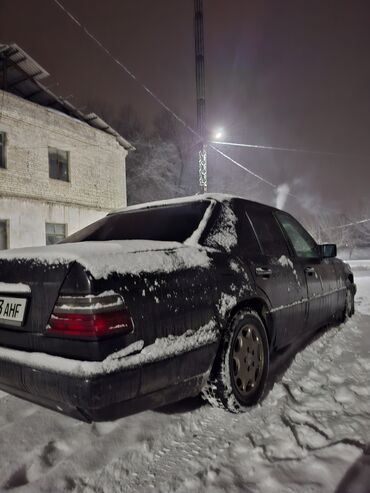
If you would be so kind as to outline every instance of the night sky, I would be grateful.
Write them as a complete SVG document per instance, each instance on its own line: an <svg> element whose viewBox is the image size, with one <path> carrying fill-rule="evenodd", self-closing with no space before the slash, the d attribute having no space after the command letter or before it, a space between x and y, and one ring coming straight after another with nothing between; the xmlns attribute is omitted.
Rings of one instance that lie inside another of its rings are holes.
<svg viewBox="0 0 370 493"><path fill-rule="evenodd" d="M350 0L272 0L268 1L226 0L204 0L205 24L207 122L210 131L220 125L226 129L225 140L257 144L327 151L347 155L341 157L221 148L233 157L274 183L288 183L292 193L301 197L303 202L318 210L326 208L346 212L352 217L362 212L364 202L369 202L370 164L370 2ZM195 127L194 44L193 39L193 0L62 0L63 4L122 61L191 125ZM121 106L130 103L146 124L160 111L160 107L92 42L62 11L52 0L0 0L0 38L2 42L16 42L52 74L46 85L59 84L52 89L61 96L73 95L72 104L93 111L95 102L117 112ZM233 192L231 182L238 181L239 187L254 185L256 180L211 153L209 159L210 189ZM258 189L261 200L273 203L275 191L261 184Z"/></svg>

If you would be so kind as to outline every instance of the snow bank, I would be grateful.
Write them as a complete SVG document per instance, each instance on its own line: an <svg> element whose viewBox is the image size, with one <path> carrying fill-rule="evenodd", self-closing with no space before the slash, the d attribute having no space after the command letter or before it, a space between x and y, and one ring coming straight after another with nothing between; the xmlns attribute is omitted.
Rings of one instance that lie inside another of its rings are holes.
<svg viewBox="0 0 370 493"><path fill-rule="evenodd" d="M9 361L28 366L35 370L44 370L55 373L61 373L72 376L83 377L92 377L97 375L106 374L126 369L131 369L146 364L172 357L190 351L217 341L218 337L218 332L215 321L211 320L209 323L194 331L190 330L179 336L170 335L163 338L157 338L153 344L144 347L144 341L140 340L121 350L109 356L104 360L100 362L79 361L61 357L53 356L43 353L32 352L32 353L0 347L0 360Z"/></svg>
<svg viewBox="0 0 370 493"><path fill-rule="evenodd" d="M343 260L348 263L353 271L366 271L370 270L370 260Z"/></svg>
<svg viewBox="0 0 370 493"><path fill-rule="evenodd" d="M76 261L85 267L96 278L107 278L111 272L137 274L144 272L171 272L183 268L191 268L196 267L207 268L211 263L206 251L198 247L193 247L175 242L168 242L144 240L124 240L116 241L69 243L38 247L7 250L0 253L0 259L17 260L30 260L48 265L70 263Z"/></svg>
<svg viewBox="0 0 370 493"><path fill-rule="evenodd" d="M8 283L0 282L0 292L7 293L29 293L31 292L31 288L27 285L22 283Z"/></svg>
<svg viewBox="0 0 370 493"><path fill-rule="evenodd" d="M354 278L357 285L358 292L355 298L356 306L356 310L361 313L365 315L370 315L370 296L363 295L366 293L370 293L370 277L366 276L361 276Z"/></svg>

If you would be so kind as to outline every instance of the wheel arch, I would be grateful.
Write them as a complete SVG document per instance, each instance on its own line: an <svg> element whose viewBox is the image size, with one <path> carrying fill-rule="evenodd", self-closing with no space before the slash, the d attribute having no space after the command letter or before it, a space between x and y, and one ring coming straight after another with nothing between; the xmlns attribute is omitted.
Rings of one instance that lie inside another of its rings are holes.
<svg viewBox="0 0 370 493"><path fill-rule="evenodd" d="M264 299L257 297L253 297L246 299L239 302L230 310L229 315L227 322L227 326L235 315L235 314L242 310L247 309L251 309L257 312L264 324L266 331L269 343L270 348L272 347L275 339L275 333L272 318L270 315L270 311L267 303Z"/></svg>

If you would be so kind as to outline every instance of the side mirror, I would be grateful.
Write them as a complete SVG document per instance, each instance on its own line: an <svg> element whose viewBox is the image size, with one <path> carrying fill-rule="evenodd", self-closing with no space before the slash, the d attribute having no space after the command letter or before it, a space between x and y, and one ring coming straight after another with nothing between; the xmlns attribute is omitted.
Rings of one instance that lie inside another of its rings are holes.
<svg viewBox="0 0 370 493"><path fill-rule="evenodd" d="M321 244L323 245L319 245L320 254L321 258L332 258L337 256L337 248L336 244Z"/></svg>

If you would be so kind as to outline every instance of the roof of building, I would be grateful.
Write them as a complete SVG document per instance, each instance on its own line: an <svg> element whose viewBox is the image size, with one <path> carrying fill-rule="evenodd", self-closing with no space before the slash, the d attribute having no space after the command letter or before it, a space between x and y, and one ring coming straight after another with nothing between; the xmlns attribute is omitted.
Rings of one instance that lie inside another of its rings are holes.
<svg viewBox="0 0 370 493"><path fill-rule="evenodd" d="M127 150L134 150L133 146L108 124L104 120L94 113L85 114L66 99L56 95L40 81L51 75L15 43L11 44L0 44L0 88L37 104L54 109L86 123L95 128L103 131L115 137L120 145Z"/></svg>

